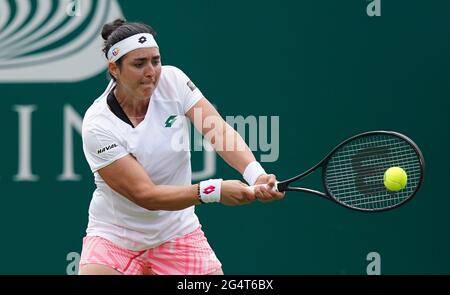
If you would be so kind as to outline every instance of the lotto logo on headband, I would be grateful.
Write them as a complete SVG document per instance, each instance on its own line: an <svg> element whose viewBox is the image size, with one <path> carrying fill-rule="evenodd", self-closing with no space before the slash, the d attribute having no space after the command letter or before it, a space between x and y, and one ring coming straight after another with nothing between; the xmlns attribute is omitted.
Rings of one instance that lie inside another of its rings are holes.
<svg viewBox="0 0 450 295"><path fill-rule="evenodd" d="M214 192L215 191L215 187L211 185L211 186L206 187L203 191L204 194L208 195Z"/></svg>

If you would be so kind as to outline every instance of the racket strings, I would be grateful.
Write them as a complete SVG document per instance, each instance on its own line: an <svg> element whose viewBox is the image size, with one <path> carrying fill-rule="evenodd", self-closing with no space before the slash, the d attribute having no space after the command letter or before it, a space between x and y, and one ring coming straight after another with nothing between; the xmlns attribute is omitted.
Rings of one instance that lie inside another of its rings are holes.
<svg viewBox="0 0 450 295"><path fill-rule="evenodd" d="M412 151L415 156L415 153L411 146L407 145L405 147L406 142L401 143L395 143L390 145L386 143L382 146L378 153L366 153L365 150L371 146L369 146L356 148L351 150L344 150L340 153L335 155L332 159L336 165L340 165L340 168L347 168L352 171L354 168L352 161L360 161L362 160L370 162L371 161L375 161L379 162L381 156L387 154L379 152L382 151L389 151L390 157L399 160L417 160L417 156L411 158L411 153L405 153L405 151Z"/></svg>
<svg viewBox="0 0 450 295"><path fill-rule="evenodd" d="M355 176L358 176L364 178L365 182L379 180L381 173L381 179L383 179L384 171L390 167L384 167L368 168L364 170L359 170L352 174ZM349 184L354 183L354 179L347 179L343 180L338 174L337 176L333 176L328 178L328 183L332 186L342 184ZM409 177L408 171L414 171L417 163L412 163L407 165L402 164L401 168L404 169ZM348 175L351 173L347 174Z"/></svg>
<svg viewBox="0 0 450 295"><path fill-rule="evenodd" d="M331 195L339 202L351 207L366 210L370 210L387 208L395 206L407 200L415 191L419 185L422 174L422 170L420 160L415 149L405 140L396 136L385 134L380 135L372 135L358 138L346 144L336 151L328 162L325 172L325 183ZM386 189L383 181L384 173L389 167L397 166L403 168L406 172L408 176L407 186L403 190L396 192L391 192Z"/></svg>
<svg viewBox="0 0 450 295"><path fill-rule="evenodd" d="M374 175L376 171L377 172L381 172L381 169L382 171L384 167L379 167L373 168L369 166L369 167L353 169L353 172L356 175L367 176ZM402 167L405 171L408 170L412 170L416 167L417 163L417 162L413 161L409 162L404 161L406 162L402 163ZM341 174L334 173L330 173L328 179L331 184L334 180L341 179ZM349 173L352 173L352 171L349 171Z"/></svg>

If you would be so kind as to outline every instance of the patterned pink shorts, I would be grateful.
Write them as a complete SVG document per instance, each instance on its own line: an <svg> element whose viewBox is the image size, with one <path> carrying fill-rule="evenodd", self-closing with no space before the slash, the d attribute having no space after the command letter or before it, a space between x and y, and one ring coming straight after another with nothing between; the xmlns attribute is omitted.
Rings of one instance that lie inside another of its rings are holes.
<svg viewBox="0 0 450 295"><path fill-rule="evenodd" d="M156 274L161 275L202 275L212 273L218 270L222 265L211 248L200 226L194 232L167 242L155 248L139 251L133 251L120 247L106 239L96 236L86 236L83 240L83 248L80 261L80 269L83 265L90 264L99 264L111 267L123 274L130 275Z"/></svg>

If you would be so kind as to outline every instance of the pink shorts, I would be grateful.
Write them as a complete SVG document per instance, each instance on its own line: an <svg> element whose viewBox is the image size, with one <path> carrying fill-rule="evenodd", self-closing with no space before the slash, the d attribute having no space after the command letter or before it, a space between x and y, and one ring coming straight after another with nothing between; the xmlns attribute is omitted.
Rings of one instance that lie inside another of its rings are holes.
<svg viewBox="0 0 450 295"><path fill-rule="evenodd" d="M163 275L202 275L212 273L220 269L222 265L211 248L200 226L194 232L167 242L155 248L139 251L133 251L120 247L106 239L96 236L86 236L83 240L83 248L80 260L80 269L83 265L90 264L99 264L111 267L123 274L132 275L154 274Z"/></svg>

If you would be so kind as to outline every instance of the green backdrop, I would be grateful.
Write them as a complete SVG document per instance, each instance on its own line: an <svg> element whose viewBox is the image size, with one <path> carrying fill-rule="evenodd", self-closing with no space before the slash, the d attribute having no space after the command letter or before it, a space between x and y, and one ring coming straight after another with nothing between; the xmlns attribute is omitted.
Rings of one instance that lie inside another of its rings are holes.
<svg viewBox="0 0 450 295"><path fill-rule="evenodd" d="M355 134L370 130L393 130L407 134L421 147L427 164L423 188L411 202L398 209L378 214L358 213L313 196L289 193L282 202L232 207L217 205L200 206L196 209L208 238L227 274L367 274L371 252L378 253L382 274L450 274L450 195L448 189L450 159L449 104L450 86L450 1L444 1L312 1L250 1L169 0L165 1L117 1L127 20L146 22L155 28L164 64L175 65L184 70L224 116L279 116L279 156L277 161L264 163L264 167L282 180L314 165L339 142ZM73 274L87 223L88 207L94 187L93 177L83 156L80 133L73 127L67 137L73 140L73 171L80 179L65 181L58 178L64 170L64 121L74 113L81 117L92 102L103 90L107 83L105 69L96 74L78 81L22 81L18 74L17 81L0 81L1 143L2 160L0 166L0 223L2 231L0 274ZM35 106L31 116L31 170L39 179L32 181L14 179L19 170L20 138L20 116L25 119L24 106ZM214 177L239 178L239 174L218 158ZM0 10L0 20L7 18L4 29L11 25L20 8L15 1L3 1L10 6L9 13ZM193 152L193 171L200 171L205 164L202 152ZM68 71L89 66L83 59L64 69L51 68L46 71ZM369 16L366 9L371 5L381 5L381 15ZM319 174L304 184L320 189ZM78 36L76 32L65 41L53 42L53 49ZM0 71L6 69L15 77L11 68L5 67L0 54ZM51 46L35 50L37 54L51 50ZM32 11L38 8L36 1L30 1ZM95 7L105 0L90 1ZM4 49L0 25L0 47ZM58 1L49 1L55 8ZM89 1L81 0L81 7ZM31 23L33 15L25 20Z"/></svg>

